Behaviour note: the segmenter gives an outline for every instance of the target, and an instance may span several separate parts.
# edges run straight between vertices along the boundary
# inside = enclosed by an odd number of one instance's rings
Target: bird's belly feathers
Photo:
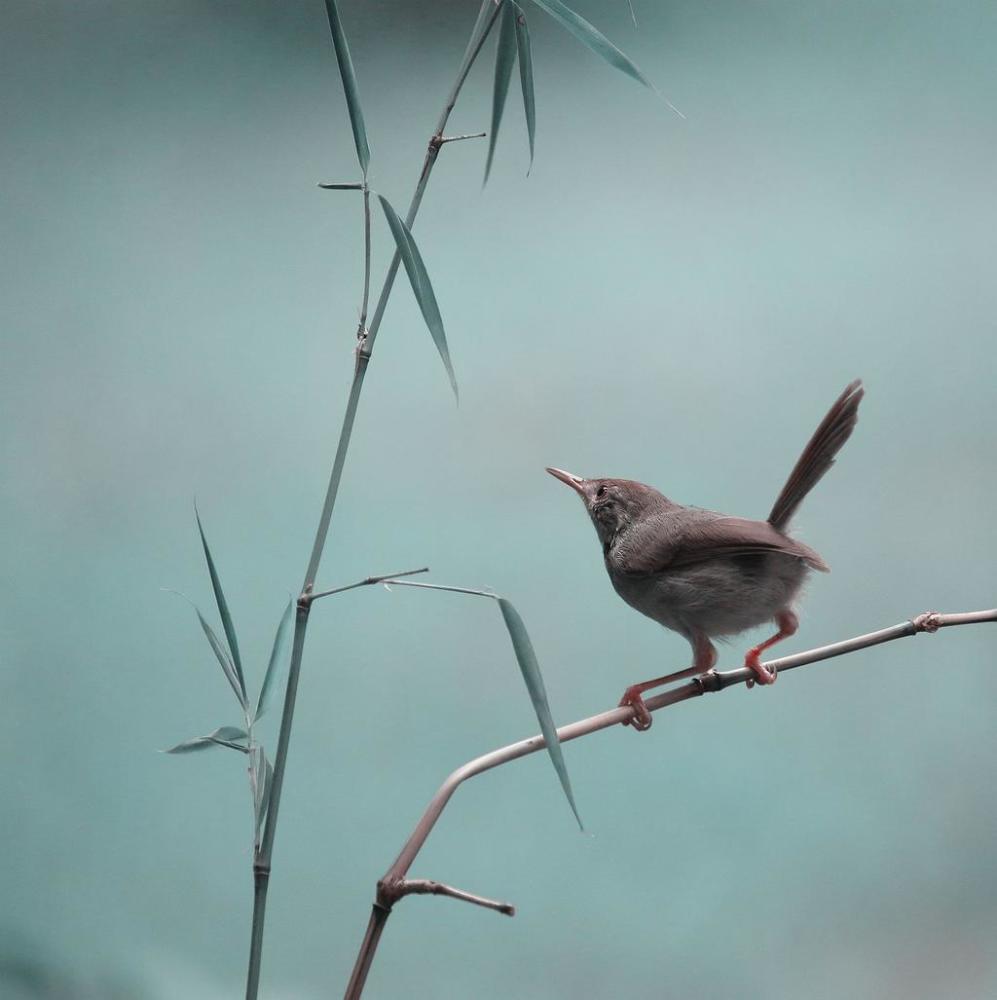
[[[610,572],[614,587],[622,598],[637,610],[668,628],[688,636],[695,629],[714,637],[732,635],[772,620],[778,612],[789,607],[798,593],[809,569],[801,560],[793,556],[760,553],[716,558],[647,577],[632,579]]]

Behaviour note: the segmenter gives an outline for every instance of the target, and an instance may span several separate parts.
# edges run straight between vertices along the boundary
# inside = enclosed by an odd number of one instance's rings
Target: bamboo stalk
[[[266,904],[273,849],[310,609],[314,598],[313,588],[323,554],[348,452],[360,398],[375,339],[398,271],[401,255],[396,251],[388,268],[368,329],[365,325],[369,295],[370,235],[369,189],[364,179],[364,286],[355,367],[332,468],[297,608],[292,649],[267,813],[261,844],[254,856],[254,901],[250,951],[247,975],[246,1000],[256,1000],[258,994]],[[442,145],[443,132],[469,73],[500,10],[493,0],[483,0],[455,81],[448,94],[435,131],[430,138],[422,168],[406,217],[406,223],[411,229],[418,213],[428,181]]]

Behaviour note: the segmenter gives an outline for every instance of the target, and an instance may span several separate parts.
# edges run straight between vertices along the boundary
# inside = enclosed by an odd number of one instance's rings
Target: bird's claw
[[[627,689],[619,703],[619,707],[630,707],[633,711],[632,716],[621,723],[626,726],[632,725],[636,731],[644,732],[651,727],[653,720],[652,715],[645,705],[640,690]]]
[[[752,671],[755,676],[747,679],[746,685],[750,690],[756,682],[762,685],[769,685],[774,684],[777,678],[777,670],[768,668],[760,662],[761,650],[756,648],[751,650],[746,654],[744,666]]]

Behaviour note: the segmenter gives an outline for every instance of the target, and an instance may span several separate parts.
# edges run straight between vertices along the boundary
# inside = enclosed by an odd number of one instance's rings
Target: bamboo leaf
[[[533,164],[536,126],[535,109],[535,99],[532,60],[531,44],[524,12],[518,4],[514,4],[516,15],[516,38],[519,62],[520,78],[528,135],[530,154],[530,170]]]
[[[459,399],[457,383],[452,366],[442,320],[429,277],[415,241],[408,227],[385,198],[378,195],[383,210],[425,321],[444,364],[455,398]]]
[[[370,154],[354,68],[345,32],[343,28],[335,0],[326,0],[326,8],[353,133],[358,160],[365,179],[368,171]]]
[[[545,740],[547,749],[569,804],[581,829],[583,828],[574,797],[555,726],[552,717],[540,668],[525,625],[515,607],[506,598],[497,598],[515,653]]]
[[[245,682],[235,629],[221,585],[217,570],[208,545],[199,514],[195,504],[195,514],[216,602],[228,643],[232,664],[238,682],[237,693],[244,708],[248,703]],[[213,634],[198,611],[199,617],[213,646],[218,641],[212,639]]]
[[[550,710],[541,671],[525,625],[514,606],[506,599],[492,592],[481,589],[458,587],[395,578],[387,581],[398,586],[464,594],[493,599],[498,603],[512,643],[513,648],[537,716],[547,749],[571,808],[579,825],[583,830],[556,730]]]
[[[231,659],[213,630],[204,618],[197,606],[194,608],[202,628],[223,671],[244,710],[248,709],[248,704],[244,690],[240,685],[240,680]]]
[[[651,89],[655,89],[638,67],[619,49],[589,22],[559,0],[532,0],[536,5],[540,7],[589,48],[612,66]]]
[[[248,752],[247,748],[238,745],[235,741],[247,739],[247,734],[242,730],[235,727],[227,726],[218,728],[211,734],[186,741],[162,752],[173,754],[178,754],[194,752],[210,748],[214,746],[222,746],[239,750],[244,753]]]
[[[280,659],[290,620],[293,603],[290,599],[277,628],[269,661],[261,688],[257,706],[254,718],[254,722],[262,716],[268,707],[269,698],[277,672],[276,668]]]
[[[496,52],[491,125],[489,135],[489,145],[483,183],[487,183],[491,168],[512,71],[517,52],[516,17],[511,0],[503,0],[500,16],[500,27]]]
[[[273,770],[272,766],[266,756],[261,745],[251,750],[250,779],[254,802],[255,842],[258,849],[260,842],[261,834],[270,798]]]

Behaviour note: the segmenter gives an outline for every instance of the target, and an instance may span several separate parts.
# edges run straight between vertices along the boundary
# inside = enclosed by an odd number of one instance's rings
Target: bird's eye
[[[596,494],[597,498],[601,498],[605,496],[607,491],[605,484],[599,486]]]

